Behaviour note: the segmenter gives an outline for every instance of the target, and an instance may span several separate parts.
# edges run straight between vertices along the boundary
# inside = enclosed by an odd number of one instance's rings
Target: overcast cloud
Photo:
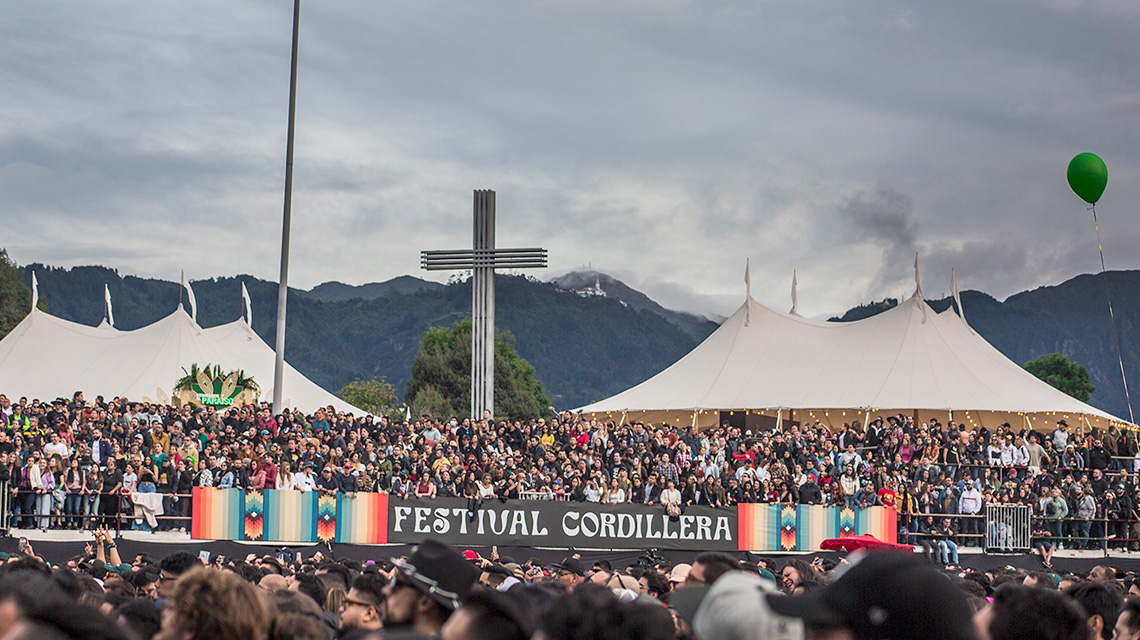
[[[1140,269],[1140,5],[1134,0],[974,0],[915,2],[682,1],[390,2],[386,0],[303,1],[290,284],[305,289],[330,279],[360,285],[418,271],[420,249],[469,247],[472,189],[497,190],[499,246],[547,246],[551,268],[540,279],[585,266],[614,274],[671,307],[725,316],[743,301],[743,263],[750,257],[754,297],[782,311],[789,306],[791,273],[798,271],[800,313],[829,316],[861,302],[913,292],[913,253],[920,253],[925,293],[947,293],[952,266],[962,287],[1004,296],[1099,269],[1092,218],[1064,181],[1068,159],[1082,151],[1098,152],[1110,167],[1110,184],[1098,208],[1109,269]],[[112,1],[0,0],[0,185],[4,246],[19,263],[102,264],[129,274],[174,279],[183,268],[192,279],[245,273],[275,281],[280,240],[292,3],[285,0]]]

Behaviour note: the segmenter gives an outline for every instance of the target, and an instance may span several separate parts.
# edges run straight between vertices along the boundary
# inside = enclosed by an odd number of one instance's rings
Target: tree
[[[27,285],[23,284],[22,271],[10,257],[5,249],[0,249],[0,338],[6,336],[30,311],[32,298],[31,291]],[[41,310],[47,310],[44,301],[40,300],[38,306]]]
[[[406,401],[416,415],[425,414],[440,418],[467,416],[470,408],[472,322],[468,317],[449,328],[432,328],[424,335],[419,352],[412,363],[412,374],[407,386]],[[535,378],[535,369],[515,352],[513,336],[506,332],[495,332],[495,418],[526,419],[550,415],[548,398],[540,381]]]
[[[398,413],[397,408],[398,401],[396,392],[393,386],[382,378],[375,378],[367,380],[357,380],[342,387],[337,395],[343,400],[356,407],[376,416],[392,415]]]
[[[1025,369],[1038,378],[1057,389],[1083,402],[1087,402],[1090,396],[1096,389],[1090,382],[1090,375],[1085,367],[1070,361],[1068,357],[1059,353],[1053,353],[1029,362],[1024,365]]]

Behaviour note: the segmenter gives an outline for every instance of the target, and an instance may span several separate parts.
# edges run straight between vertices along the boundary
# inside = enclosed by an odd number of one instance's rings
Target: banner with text
[[[405,500],[389,498],[389,542],[417,542],[428,536],[461,546],[509,545],[613,549],[652,548],[737,551],[737,509],[689,506],[679,518],[666,515],[663,508],[630,504],[612,505],[558,501],[485,501],[479,509],[470,512],[465,499]]]
[[[868,534],[891,543],[896,539],[896,515],[893,509],[878,507],[859,509],[801,505],[744,504],[726,508],[691,506],[680,516],[670,517],[661,507],[630,504],[612,505],[558,501],[487,501],[472,511],[464,498],[402,499],[383,494],[361,493],[318,498],[314,494],[291,491],[244,491],[237,489],[198,488],[194,489],[192,538],[275,542],[416,543],[430,536],[458,546],[527,546],[560,548],[717,550],[724,551],[815,551],[823,539]]]

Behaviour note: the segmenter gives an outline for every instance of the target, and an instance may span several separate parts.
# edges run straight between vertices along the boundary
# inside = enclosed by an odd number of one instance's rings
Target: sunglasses
[[[366,608],[376,608],[377,605],[357,600],[351,599],[346,597],[342,602],[342,610],[350,606],[358,606]]]

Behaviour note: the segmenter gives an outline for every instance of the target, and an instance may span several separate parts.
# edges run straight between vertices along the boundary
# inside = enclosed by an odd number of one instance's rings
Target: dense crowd
[[[720,552],[697,553],[690,563],[672,565],[648,552],[626,567],[599,560],[587,565],[577,554],[549,564],[537,558],[484,557],[427,539],[404,556],[364,562],[276,554],[230,559],[177,551],[159,559],[143,555],[124,561],[110,532],[99,528],[86,550],[53,567],[28,544],[15,556],[0,556],[0,639],[9,640],[360,640],[435,638],[442,640],[746,640],[798,640],[822,638],[984,640],[1139,640],[1140,628],[1140,577],[1097,565],[1087,576],[1006,568],[987,572],[938,569],[911,553],[891,551],[851,555],[837,563],[830,559],[742,560]]]
[[[838,505],[860,508],[882,504],[899,510],[901,541],[924,544],[932,554],[951,561],[959,545],[980,543],[986,505],[1026,505],[1035,515],[1035,535],[1078,547],[1107,544],[1136,549],[1140,540],[1140,463],[1135,432],[1112,427],[1105,431],[1069,427],[1063,419],[1049,433],[1003,424],[990,428],[934,420],[918,423],[904,414],[845,424],[835,431],[821,423],[788,423],[755,432],[727,425],[698,431],[690,426],[603,422],[569,414],[527,421],[421,418],[406,420],[357,416],[322,407],[311,415],[288,409],[274,416],[267,404],[221,409],[85,398],[79,394],[51,402],[0,397],[0,481],[7,480],[13,493],[9,508],[18,527],[90,528],[101,524],[120,528],[133,500],[161,500],[165,517],[157,521],[158,528],[188,528],[193,486],[336,492],[385,492],[402,497],[468,499],[473,509],[486,500],[545,499],[657,505],[674,514],[692,505],[723,507],[742,502]]]

